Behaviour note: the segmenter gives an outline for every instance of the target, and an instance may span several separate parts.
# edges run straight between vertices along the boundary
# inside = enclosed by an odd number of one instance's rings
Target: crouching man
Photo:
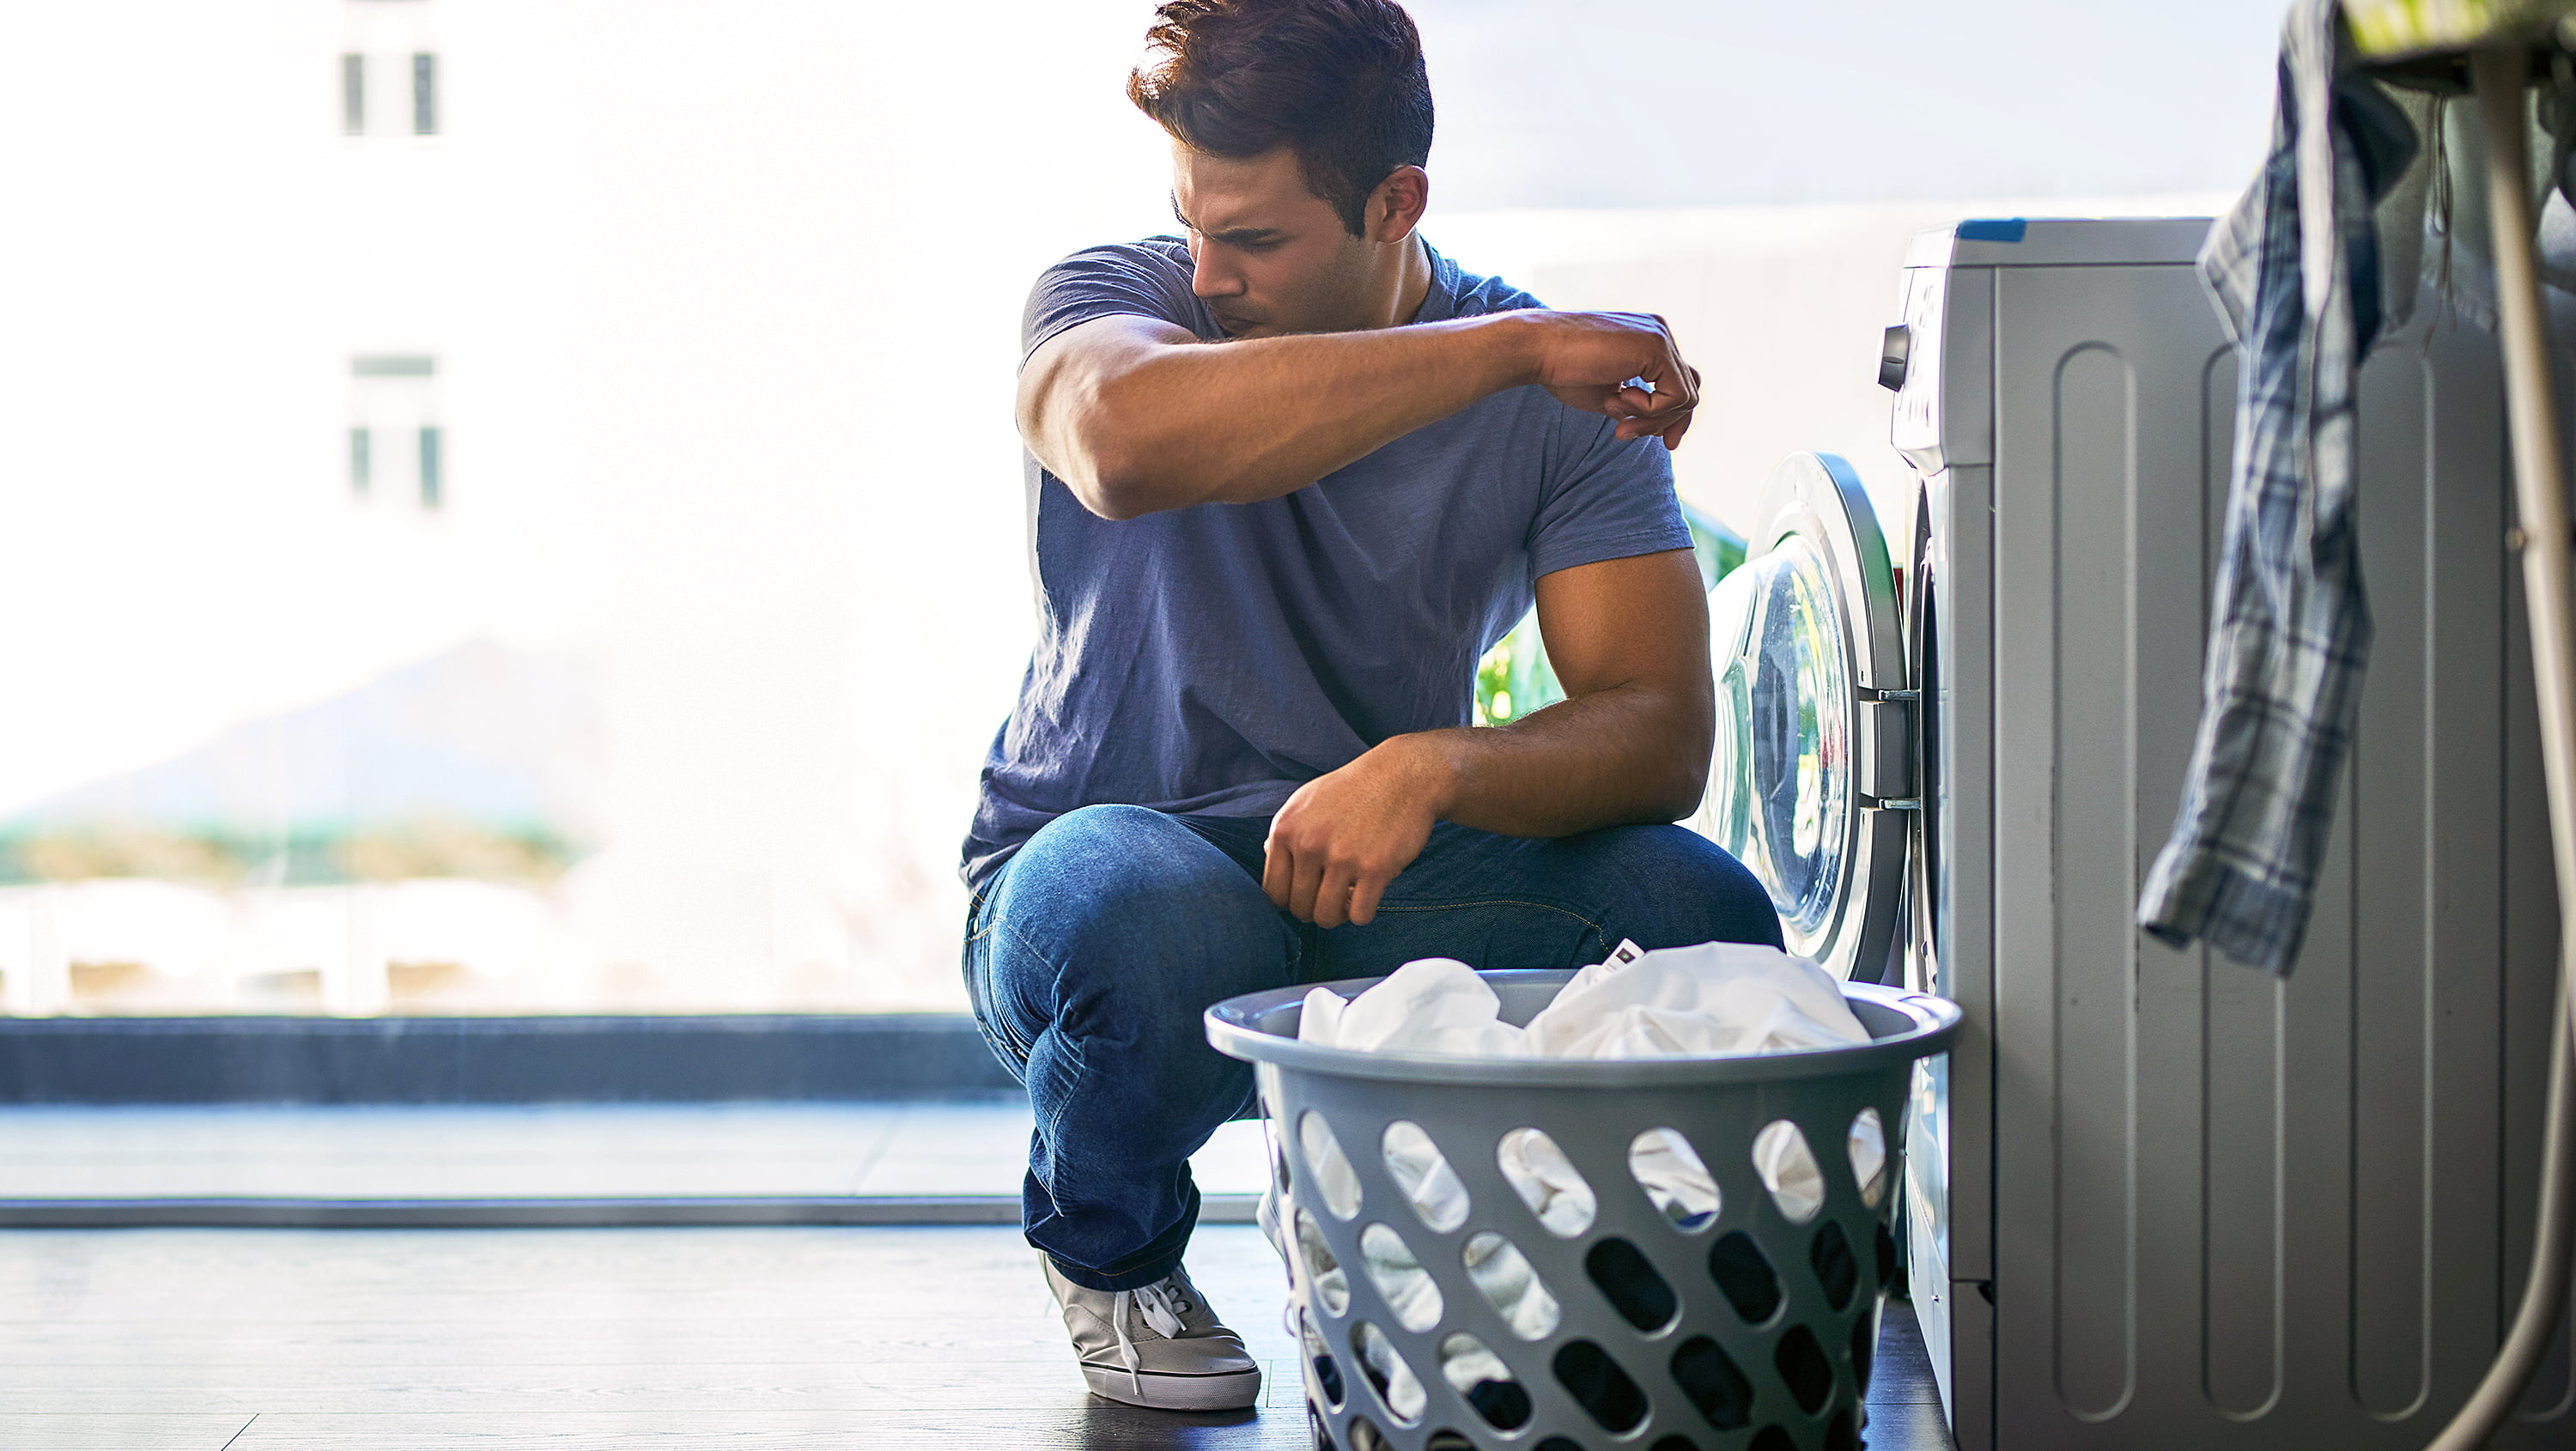
[[[1505,282],[1468,273],[1422,240],[1433,110],[1415,26],[1392,0],[1169,0],[1128,92],[1171,135],[1177,235],[1084,250],[1045,271],[1028,300],[1018,397],[1041,632],[1016,708],[992,745],[963,867],[973,893],[963,965],[982,1030],[1029,1089],[1034,1115],[1024,1221],[1095,1393],[1144,1406],[1212,1410],[1253,1404],[1260,1372],[1181,1269],[1200,1201],[1186,1161],[1223,1122],[1253,1111],[1251,1071],[1205,1045],[1201,1010],[1235,993],[1387,972],[1413,957],[1454,956],[1482,966],[1571,967],[1598,961],[1624,936],[1651,948],[1708,940],[1781,941],[1768,896],[1733,858],[1672,822],[1696,807],[1709,758],[1712,709],[1704,601],[1668,462],[1692,418],[1697,382],[1659,318],[1549,311]],[[1566,700],[1498,728],[1470,728],[1473,665],[1534,602]]]

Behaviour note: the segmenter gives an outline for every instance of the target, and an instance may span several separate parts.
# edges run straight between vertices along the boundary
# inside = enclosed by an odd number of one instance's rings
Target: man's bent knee
[[[1035,833],[1009,867],[993,919],[1015,924],[1022,936],[1075,943],[1100,932],[1124,939],[1160,928],[1181,929],[1209,912],[1223,914],[1230,902],[1258,889],[1230,860],[1168,815],[1140,806],[1094,805],[1059,816]]]
[[[1740,861],[1710,840],[1679,825],[1624,826],[1592,834],[1590,844],[1600,853],[1624,900],[1608,905],[1625,934],[1647,948],[1680,946],[1709,940],[1783,945],[1779,916],[1767,890]]]
[[[1108,997],[1132,1005],[1118,1016],[1133,1024],[1132,1014],[1184,1018],[1194,1034],[1197,1011],[1218,998],[1285,981],[1292,939],[1258,884],[1222,852],[1169,816],[1140,806],[1089,806],[1057,818],[1035,835],[1010,867],[989,920],[1014,948],[1043,962],[1056,997],[1056,1017],[1085,1016]]]

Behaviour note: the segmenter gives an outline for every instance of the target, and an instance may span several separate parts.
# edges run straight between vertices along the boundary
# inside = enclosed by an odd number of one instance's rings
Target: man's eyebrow
[[[1280,235],[1277,229],[1262,227],[1245,227],[1219,232],[1202,234],[1212,240],[1232,245],[1249,245],[1272,240]],[[1181,212],[1175,198],[1172,202],[1172,212],[1177,222],[1186,230],[1197,230]]]

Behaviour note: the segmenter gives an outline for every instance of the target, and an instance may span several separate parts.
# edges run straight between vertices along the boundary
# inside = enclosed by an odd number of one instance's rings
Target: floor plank
[[[1908,1305],[1891,1304],[1883,1319],[1880,1347],[1874,1359],[1873,1374],[1865,1398],[1870,1405],[1940,1405],[1940,1394],[1920,1328]]]
[[[897,1413],[673,1415],[578,1415],[550,1418],[540,1426],[504,1417],[385,1415],[264,1415],[231,1451],[341,1451],[361,1444],[369,1451],[435,1451],[451,1447],[502,1448],[541,1447],[548,1451],[615,1451],[629,1447],[722,1447],[734,1451],[821,1451],[826,1448],[1058,1447],[1100,1451],[1310,1451],[1302,1415],[1181,1415],[1141,1410],[1090,1399],[1045,1412],[992,1412],[958,1416],[926,1416]]]
[[[0,1429],[8,1433],[2,1443],[17,1451],[221,1451],[234,1444],[254,1418],[235,1414],[158,1414],[91,1410],[50,1414],[14,1409],[0,1410]]]
[[[1955,1445],[1937,1398],[1929,1402],[1889,1404],[1871,1400],[1866,1407],[1868,1422],[1863,1436],[1867,1445],[1885,1451],[1955,1451]]]

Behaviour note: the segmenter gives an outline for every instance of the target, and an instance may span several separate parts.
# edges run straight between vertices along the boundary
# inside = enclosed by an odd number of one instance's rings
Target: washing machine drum
[[[1743,563],[1710,592],[1712,665],[1717,697],[1716,735],[1707,793],[1695,826],[1741,860],[1767,888],[1781,917],[1786,946],[1840,976],[1879,981],[1887,971],[1904,888],[1908,812],[1916,808],[1909,765],[1914,698],[1905,686],[1896,579],[1874,512],[1854,470],[1838,456],[1811,453],[1792,456],[1777,470]]]

